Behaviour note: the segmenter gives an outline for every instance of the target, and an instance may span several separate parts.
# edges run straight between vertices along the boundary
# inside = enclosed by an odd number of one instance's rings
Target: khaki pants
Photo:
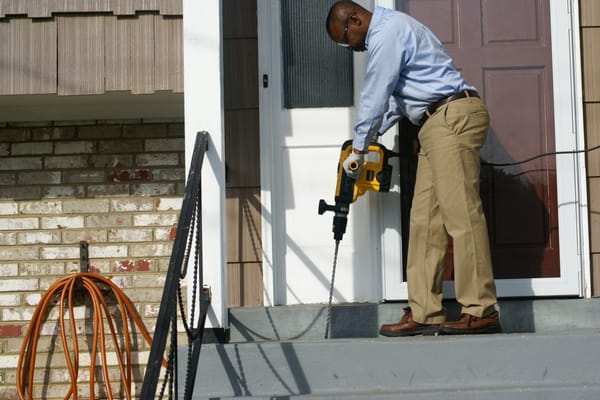
[[[414,321],[421,323],[442,323],[446,317],[446,310],[442,304],[442,281],[448,234],[453,240],[455,289],[457,300],[462,306],[462,312],[480,317],[490,314],[496,303],[496,292],[491,263],[488,233],[479,193],[480,165],[479,151],[484,143],[489,126],[489,114],[479,98],[470,97],[453,101],[439,108],[424,124],[419,132],[420,148],[414,197],[412,201],[407,269],[408,295]]]

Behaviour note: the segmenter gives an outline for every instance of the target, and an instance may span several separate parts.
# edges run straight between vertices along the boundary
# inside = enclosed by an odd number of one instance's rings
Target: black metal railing
[[[177,364],[177,306],[178,306],[188,339],[187,369],[185,374],[184,399],[191,399],[201,347],[207,311],[210,304],[210,293],[203,288],[202,239],[201,218],[201,172],[204,156],[207,149],[209,134],[203,131],[197,134],[174,242],[159,310],[148,362],[140,395],[140,399],[149,399],[162,398],[166,388],[169,388],[169,399],[178,397],[177,391],[178,387],[176,368]],[[186,319],[182,291],[181,282],[187,275],[192,247],[194,248],[192,289],[189,301],[190,316]],[[163,384],[158,394],[157,387],[160,380],[160,373],[163,366],[165,372]],[[167,339],[170,333],[170,348],[166,349]],[[196,306],[200,306],[196,317]],[[167,353],[167,361],[163,360]]]

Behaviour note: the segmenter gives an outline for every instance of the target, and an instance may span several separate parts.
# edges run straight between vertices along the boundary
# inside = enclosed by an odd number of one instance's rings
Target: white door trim
[[[331,232],[331,215],[321,216],[316,215],[318,200],[322,195],[331,203],[335,189],[335,167],[340,147],[344,140],[351,137],[351,128],[355,115],[355,107],[339,107],[285,110],[281,106],[283,93],[281,58],[281,31],[274,28],[280,26],[280,0],[257,0],[259,55],[259,82],[263,83],[263,76],[268,75],[268,87],[259,87],[261,166],[261,184],[264,305],[288,304],[316,298],[305,294],[328,287],[334,244]],[[366,195],[353,205],[346,234],[340,252],[339,266],[353,270],[338,276],[334,301],[352,301],[356,299],[375,301],[381,299],[383,290],[380,285],[379,239],[368,234],[376,229],[378,234],[380,228],[371,226],[370,221],[378,220],[375,196]],[[286,226],[288,217],[296,211],[286,208],[287,195],[282,188],[290,188],[285,169],[295,160],[285,158],[299,154],[307,148],[315,157],[314,161],[323,164],[323,182],[330,182],[332,187],[322,194],[313,187],[307,188],[314,192],[314,212],[322,226],[314,227]],[[306,243],[306,233],[307,229],[315,229],[314,235],[327,234],[327,242],[322,242],[331,248],[331,257],[315,248],[299,248],[297,243]],[[304,286],[298,296],[290,294],[299,287],[291,274],[298,273],[300,263],[305,263],[307,273],[306,282],[318,280],[318,289]],[[365,67],[364,54],[355,54],[354,59],[354,88],[360,88]],[[377,271],[364,279],[357,278],[356,271],[366,275],[364,264]],[[311,118],[312,112],[326,113],[327,117],[316,121]],[[308,136],[294,135],[295,131],[313,133]],[[291,176],[298,172],[297,166],[286,172]],[[326,294],[318,299],[328,300]],[[359,233],[355,226],[363,227]],[[295,196],[292,202],[300,199]]]
[[[278,224],[273,223],[275,216],[281,217],[281,208],[277,208],[282,201],[277,191],[270,189],[275,185],[278,175],[275,166],[280,164],[275,149],[279,147],[279,137],[273,133],[276,122],[274,113],[273,96],[281,94],[280,73],[276,68],[272,71],[272,52],[280,48],[280,42],[277,35],[271,31],[271,27],[279,25],[280,17],[278,13],[271,15],[271,0],[257,0],[258,52],[258,82],[262,85],[259,90],[260,157],[261,191],[261,225],[262,233],[264,306],[273,306],[280,303],[276,295],[277,277],[275,265],[280,265],[279,254],[275,249],[284,247],[278,228]],[[264,76],[267,80],[267,87],[262,86]]]

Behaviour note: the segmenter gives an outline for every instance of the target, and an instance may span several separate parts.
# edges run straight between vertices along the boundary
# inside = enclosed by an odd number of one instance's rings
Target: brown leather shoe
[[[383,324],[380,328],[379,333],[384,336],[392,337],[422,335],[436,335],[440,325],[434,324],[422,324],[413,320],[410,307],[406,307],[404,310],[404,315],[398,323],[390,324]]]
[[[441,324],[439,332],[441,334],[474,334],[495,333],[499,333],[502,331],[499,318],[498,312],[494,310],[494,312],[482,318],[467,314],[463,314],[455,321],[448,321]]]

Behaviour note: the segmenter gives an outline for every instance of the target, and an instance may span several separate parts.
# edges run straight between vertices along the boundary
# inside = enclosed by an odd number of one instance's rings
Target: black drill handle
[[[318,210],[318,214],[321,215],[323,214],[327,211],[331,211],[335,212],[335,206],[327,204],[325,200],[321,199],[319,202]]]

